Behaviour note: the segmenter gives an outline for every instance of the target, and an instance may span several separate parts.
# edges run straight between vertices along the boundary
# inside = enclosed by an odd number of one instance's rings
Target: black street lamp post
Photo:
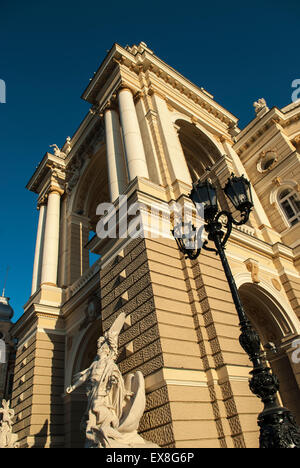
[[[225,245],[231,233],[233,225],[243,225],[248,221],[253,205],[250,182],[242,176],[237,178],[232,174],[223,190],[232,203],[235,209],[240,212],[240,221],[235,220],[231,213],[225,210],[219,211],[218,206],[216,188],[208,181],[194,183],[190,197],[196,207],[201,203],[204,208],[204,227],[208,235],[208,240],[214,242],[215,248],[208,247],[208,241],[204,242],[202,247],[206,250],[213,251],[220,257],[238,315],[241,333],[239,340],[242,347],[248,355],[253,365],[253,369],[250,373],[251,377],[249,382],[250,390],[262,400],[264,408],[258,417],[258,424],[260,428],[260,448],[300,448],[300,429],[290,411],[283,407],[279,406],[276,394],[279,389],[279,380],[265,363],[261,349],[261,344],[259,336],[252,326],[245,313],[225,252]],[[184,236],[175,238],[179,249],[185,254],[187,258],[194,259],[199,256],[201,249],[191,250],[185,246]],[[226,232],[222,231],[224,225]],[[219,221],[223,218],[223,224]],[[194,228],[195,238],[197,235]]]

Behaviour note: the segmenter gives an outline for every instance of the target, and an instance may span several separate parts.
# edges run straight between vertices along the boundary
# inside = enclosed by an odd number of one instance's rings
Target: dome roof
[[[9,298],[3,296],[1,297],[0,298],[0,321],[10,321],[13,316],[14,312],[12,308],[9,304]]]

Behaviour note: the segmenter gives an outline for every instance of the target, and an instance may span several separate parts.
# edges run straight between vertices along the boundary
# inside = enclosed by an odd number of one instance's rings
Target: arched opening
[[[91,255],[89,251],[88,244],[90,240],[96,233],[96,226],[99,218],[96,214],[97,207],[101,202],[110,202],[108,183],[106,153],[106,147],[104,141],[98,151],[86,161],[81,175],[72,193],[69,198],[67,211],[68,215],[67,231],[66,235],[67,241],[67,245],[66,250],[67,254],[67,278],[66,283],[68,286],[72,284],[86,272],[99,257],[95,255]]]
[[[176,124],[178,127],[178,135],[191,177],[193,183],[198,181],[200,179],[204,180],[208,177],[215,186],[217,190],[219,204],[222,209],[231,209],[227,198],[226,198],[222,189],[222,182],[217,174],[217,168],[223,157],[216,143],[196,126],[182,119],[177,119]],[[231,174],[228,171],[228,176]]]
[[[273,371],[279,379],[280,383],[280,395],[283,405],[292,411],[299,424],[300,422],[300,409],[299,405],[300,391],[288,357],[285,348],[283,339],[294,333],[291,323],[285,317],[280,304],[270,295],[258,285],[250,283],[245,283],[239,289],[240,294],[247,316],[260,336],[263,347],[266,353],[266,358]]]
[[[87,407],[86,385],[83,385],[67,396],[66,401],[66,425],[65,429],[66,435],[66,446],[70,448],[82,448],[84,445],[85,435],[81,428],[81,423]],[[75,375],[83,370],[88,368],[96,356],[97,352],[97,341],[103,334],[101,319],[99,319],[92,323],[77,347],[77,352],[73,361],[71,364],[73,366],[72,373],[72,382]]]
[[[184,120],[180,119],[175,122],[178,127],[178,132],[179,138],[186,160],[190,173],[193,182],[195,182],[205,173],[207,168],[212,168],[216,162],[220,160],[222,155],[217,147],[207,135],[200,130],[194,125]]]

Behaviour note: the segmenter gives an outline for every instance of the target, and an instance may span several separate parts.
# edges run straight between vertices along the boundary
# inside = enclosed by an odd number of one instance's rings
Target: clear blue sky
[[[198,1],[120,1],[104,2],[92,0],[82,2],[65,0],[39,1],[34,0],[9,2],[2,0],[0,8],[0,79],[5,80],[7,88],[7,104],[0,104],[0,134],[1,180],[0,188],[1,212],[0,247],[1,251],[0,274],[0,287],[3,283],[6,266],[10,265],[6,292],[15,311],[15,320],[22,312],[22,307],[29,298],[37,221],[36,195],[26,191],[25,186],[36,166],[51,144],[56,143],[61,146],[69,134],[71,137],[90,106],[79,97],[114,41],[124,46],[144,41],[160,57],[196,84],[205,88],[213,94],[216,100],[239,118],[241,128],[254,117],[253,102],[263,96],[270,107],[274,105],[281,107],[291,102],[291,82],[300,77],[299,60],[299,31],[300,1],[296,0],[251,2],[247,7],[244,2]]]

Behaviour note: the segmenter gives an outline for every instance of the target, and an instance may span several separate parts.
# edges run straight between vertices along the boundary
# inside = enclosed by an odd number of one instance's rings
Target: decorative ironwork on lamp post
[[[232,174],[223,190],[232,203],[234,207],[240,214],[240,219],[236,220],[230,211],[218,209],[217,190],[209,181],[195,183],[191,192],[190,197],[196,207],[200,205],[204,206],[204,227],[209,237],[203,244],[202,248],[216,253],[220,257],[238,315],[241,333],[239,340],[242,347],[248,355],[253,367],[249,384],[251,391],[263,401],[264,408],[258,417],[258,424],[260,428],[260,448],[300,448],[300,429],[290,411],[278,404],[277,395],[279,388],[279,381],[266,364],[264,359],[259,336],[246,316],[225,252],[225,247],[231,233],[233,226],[243,225],[248,221],[253,205],[250,182],[243,176],[237,177]],[[180,251],[185,254],[186,258],[195,259],[199,256],[201,249],[190,249],[185,246],[184,236],[180,238],[175,238]],[[208,247],[209,240],[214,242],[215,248]],[[195,228],[195,238],[197,235]]]

